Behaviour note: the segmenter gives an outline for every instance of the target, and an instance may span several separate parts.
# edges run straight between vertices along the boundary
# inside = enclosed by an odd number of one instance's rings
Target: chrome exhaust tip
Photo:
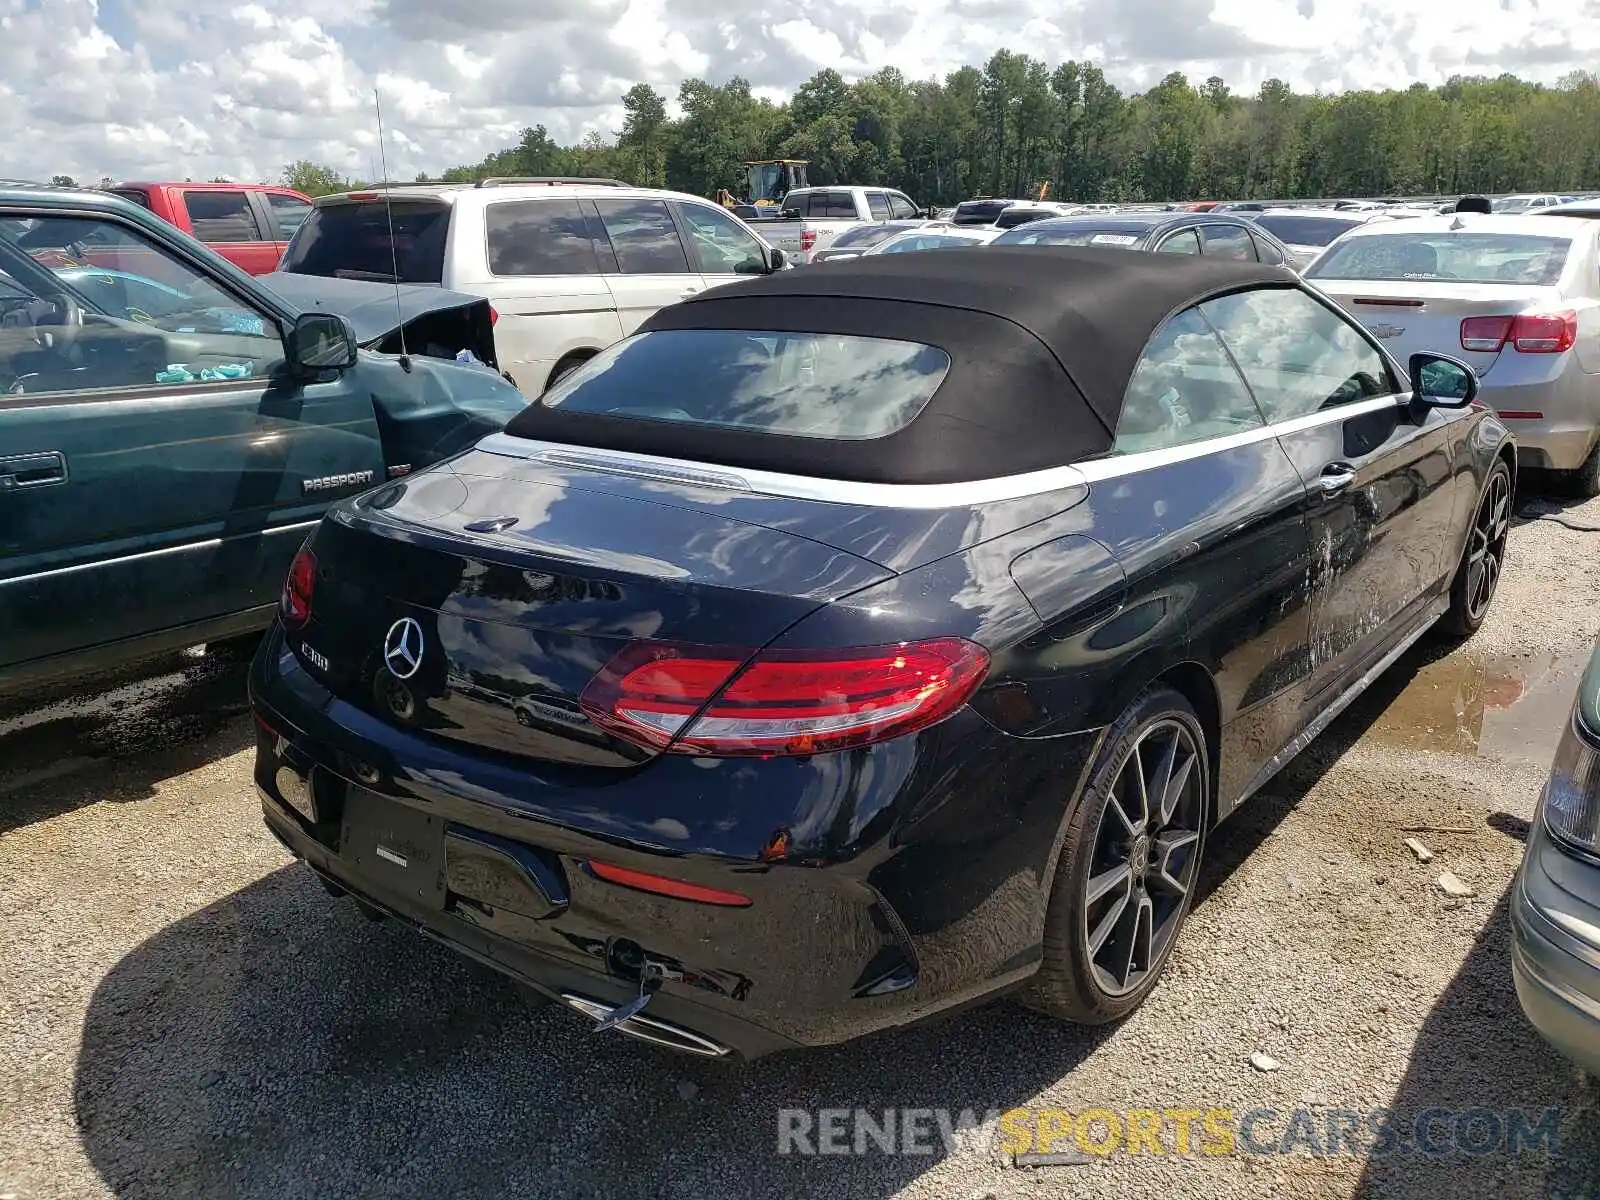
[[[618,1032],[637,1039],[679,1051],[704,1057],[719,1058],[729,1054],[732,1049],[711,1039],[660,1019],[642,1014],[637,1014],[624,1020],[616,1026]],[[598,1022],[612,1014],[615,1009],[610,1005],[575,993],[562,993],[562,999],[568,1006]]]

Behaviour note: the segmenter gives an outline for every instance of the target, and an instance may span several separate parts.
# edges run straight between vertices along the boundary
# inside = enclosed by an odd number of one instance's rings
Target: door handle
[[[687,286],[680,293],[680,297],[685,298],[696,294],[702,289],[698,286]]]
[[[1355,468],[1348,463],[1333,463],[1324,468],[1317,481],[1319,492],[1325,496],[1332,496],[1341,493],[1353,482],[1356,476]]]
[[[60,452],[50,451],[35,453],[0,457],[0,493],[67,482],[68,477],[67,460]]]

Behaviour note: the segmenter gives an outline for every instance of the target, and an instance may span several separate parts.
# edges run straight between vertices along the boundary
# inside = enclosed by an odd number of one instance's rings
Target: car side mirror
[[[346,369],[354,365],[357,359],[357,344],[353,330],[345,319],[333,314],[313,312],[300,315],[293,325],[289,339],[288,358],[293,367],[309,372]]]
[[[770,247],[768,257],[769,273],[783,270],[787,264],[787,259],[783,249],[776,247]]]
[[[1478,395],[1479,383],[1476,373],[1470,366],[1458,360],[1437,354],[1423,352],[1411,355],[1409,362],[1410,384],[1414,401],[1432,407],[1456,409],[1469,406]]]

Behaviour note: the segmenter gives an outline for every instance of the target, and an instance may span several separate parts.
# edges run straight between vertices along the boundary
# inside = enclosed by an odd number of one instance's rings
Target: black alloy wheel
[[[1076,811],[1069,820],[1046,920],[1044,961],[1026,1002],[1058,1017],[1085,1023],[1113,1022],[1131,1013],[1154,987],[1167,962],[1194,897],[1210,811],[1208,746],[1193,708],[1181,694],[1163,686],[1146,692],[1114,722]]]
[[[1445,618],[1449,629],[1460,637],[1469,636],[1479,628],[1487,615],[1498,587],[1504,565],[1512,503],[1511,473],[1503,461],[1497,461],[1491,471],[1467,538],[1467,542],[1451,592],[1451,605]]]

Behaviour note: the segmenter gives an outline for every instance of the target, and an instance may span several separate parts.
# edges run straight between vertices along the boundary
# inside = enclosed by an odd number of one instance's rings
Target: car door
[[[555,366],[570,354],[601,349],[623,336],[614,299],[601,267],[614,274],[618,266],[597,216],[591,218],[580,201],[566,198],[498,201],[484,207],[489,285],[474,288],[489,299],[499,315],[495,328],[495,343],[500,365],[531,397],[543,391]]]
[[[684,242],[689,248],[704,285],[709,288],[767,272],[767,258],[760,240],[736,219],[717,207],[678,201],[673,207],[679,219]]]
[[[1413,406],[1387,357],[1358,325],[1330,304],[1296,288],[1270,288],[1241,292],[1207,302],[1202,309],[1238,362],[1260,405],[1306,485],[1313,556],[1308,587],[1314,595],[1313,641],[1314,703],[1336,694],[1381,656],[1437,592],[1450,564],[1447,554],[1454,510],[1450,428],[1462,413]]]
[[[1078,465],[1090,481],[1095,537],[1111,551],[1128,577],[1128,598],[1112,626],[1144,635],[1181,621],[1193,658],[1209,665],[1216,685],[1222,731],[1218,796],[1230,805],[1298,730],[1309,676],[1310,608],[1304,582],[1311,555],[1302,482],[1220,340],[1197,310],[1191,308],[1170,318],[1147,343],[1126,388],[1111,455]]]
[[[874,221],[885,222],[891,219],[891,211],[888,198],[883,192],[875,190],[867,190],[865,196],[871,217]]]
[[[1218,222],[1202,224],[1198,228],[1202,251],[1204,256],[1251,261],[1256,261],[1257,255],[1255,245],[1244,225]]]
[[[915,204],[902,193],[890,192],[887,195],[891,219],[900,220],[909,220],[918,219],[922,214]]]
[[[192,235],[252,275],[267,274],[275,269],[282,249],[275,230],[259,217],[248,193],[243,190],[183,189],[181,193]]]
[[[1199,255],[1201,251],[1198,235],[1194,229],[1190,227],[1177,230],[1167,234],[1151,248],[1156,252],[1180,255]]]
[[[252,613],[264,624],[295,549],[330,501],[381,481],[385,470],[372,403],[340,371],[299,378],[287,370],[280,315],[252,301],[179,247],[114,216],[68,215],[54,218],[68,239],[92,241],[116,261],[69,283],[71,269],[55,272],[49,251],[19,249],[15,235],[37,213],[0,209],[0,270],[26,295],[0,314],[0,674],[58,656]],[[190,297],[190,307],[155,315],[141,309],[137,290],[118,291],[122,278],[140,278]]]
[[[648,197],[590,200],[615,263],[604,262],[604,279],[613,297],[623,337],[630,334],[655,311],[702,291],[704,285],[691,260],[667,201]]]
[[[263,223],[274,243],[274,270],[288,243],[314,207],[309,201],[298,195],[287,191],[266,191],[254,193],[259,218]]]

